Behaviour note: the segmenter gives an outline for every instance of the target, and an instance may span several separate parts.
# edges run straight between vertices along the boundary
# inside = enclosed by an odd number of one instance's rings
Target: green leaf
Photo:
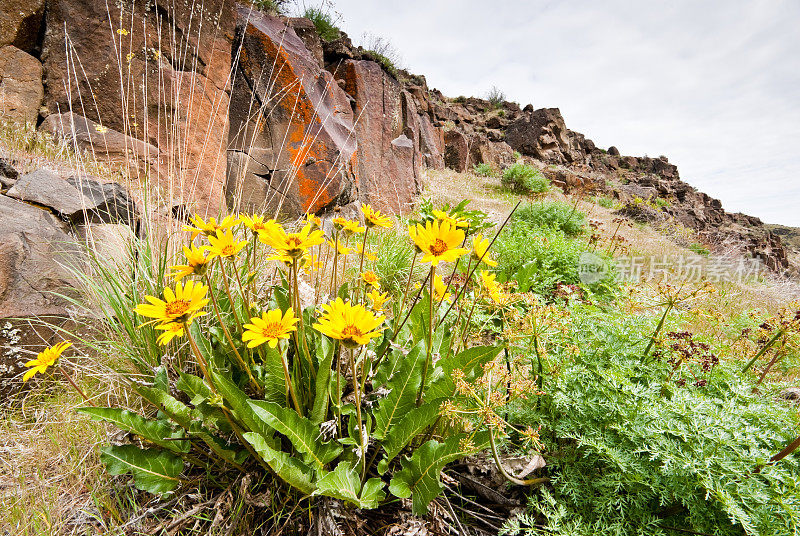
[[[449,437],[443,444],[433,440],[428,441],[415,450],[411,457],[404,460],[401,470],[395,474],[391,480],[389,488],[390,492],[400,498],[412,497],[412,512],[416,515],[426,515],[428,504],[439,495],[442,489],[440,478],[440,473],[443,467],[449,462],[467,455],[478,450],[477,444],[484,444],[483,437],[477,442],[475,448],[466,449],[462,447],[461,440],[467,437],[464,433]]]
[[[384,398],[380,400],[379,405],[374,414],[375,420],[375,429],[374,434],[377,439],[385,438],[391,427],[415,407],[417,394],[421,383],[421,368],[423,359],[422,352],[422,345],[416,345],[403,360],[398,371],[390,380],[387,386],[390,390],[389,394]]]
[[[313,470],[296,458],[290,456],[286,453],[272,448],[264,437],[257,433],[252,432],[248,432],[242,435],[263,459],[275,472],[280,478],[303,493],[309,495],[313,493],[316,488],[313,482]]]
[[[349,462],[340,462],[334,470],[325,474],[317,483],[317,489],[313,494],[333,497],[348,502],[360,508],[368,509],[375,508],[385,497],[385,493],[382,489],[384,483],[378,478],[373,478],[366,482],[362,489],[361,482],[359,475]]]
[[[159,388],[132,383],[133,389],[154,406],[163,412],[168,417],[182,427],[188,430],[190,426],[192,419],[191,409],[187,406],[168,394],[168,392]]]
[[[259,375],[259,381],[264,388],[263,399],[281,404],[285,403],[287,394],[286,385],[284,375],[282,359],[278,348],[271,348],[267,345],[262,345],[259,349],[259,353],[262,358],[262,367],[263,373]]]
[[[436,420],[439,415],[439,409],[441,401],[426,403],[419,407],[415,407],[405,414],[399,422],[389,430],[382,445],[386,453],[386,464],[394,459],[408,443],[432,424]]]
[[[336,345],[326,337],[319,337],[317,341],[319,351],[323,354],[319,362],[315,387],[315,395],[313,407],[311,415],[311,421],[318,425],[324,421],[327,415],[328,405],[330,394],[330,380],[332,372],[332,366]]]
[[[237,419],[250,431],[256,432],[268,439],[272,438],[273,433],[270,427],[266,426],[264,420],[255,414],[248,403],[250,400],[245,393],[238,388],[233,382],[224,376],[215,372],[211,372],[212,378],[217,389],[225,400]]]
[[[213,393],[203,379],[197,376],[182,372],[179,372],[180,376],[176,384],[176,388],[188,396],[192,405],[196,406],[211,397]]]
[[[185,453],[189,451],[190,447],[189,441],[183,440],[172,440],[168,438],[181,438],[184,432],[176,433],[165,421],[148,420],[136,413],[123,409],[118,408],[84,407],[76,411],[90,416],[95,420],[100,420],[112,423],[121,429],[128,431],[163,448],[177,452]]]
[[[101,454],[100,458],[111,475],[133,474],[135,486],[139,489],[156,494],[165,493],[174,489],[181,482],[178,477],[183,469],[183,460],[171,453],[156,449],[140,449],[133,445],[100,447]]]
[[[342,447],[332,442],[322,442],[319,428],[307,418],[301,417],[293,409],[285,408],[271,402],[250,400],[248,404],[256,416],[276,431],[286,436],[297,450],[305,455],[307,463],[312,461],[315,467],[320,468],[325,464],[337,457],[342,450]]]

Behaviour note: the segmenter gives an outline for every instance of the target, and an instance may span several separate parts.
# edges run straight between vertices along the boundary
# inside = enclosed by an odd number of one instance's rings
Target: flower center
[[[446,242],[439,238],[437,238],[429,247],[429,251],[435,256],[439,256],[446,252],[449,248]]]
[[[225,256],[232,256],[236,254],[236,248],[234,245],[230,244],[225,246],[222,249],[222,255]]]
[[[190,303],[188,300],[176,300],[166,304],[165,311],[166,315],[172,317],[179,317],[184,315],[187,311],[189,307]]]
[[[277,322],[272,322],[274,323],[269,323],[261,329],[261,332],[264,337],[267,338],[277,339],[283,331],[283,327],[281,323]]]
[[[356,346],[359,344],[356,340],[357,336],[359,338],[364,335],[361,330],[357,327],[353,325],[348,325],[343,328],[342,333],[343,337],[342,342],[347,346]]]

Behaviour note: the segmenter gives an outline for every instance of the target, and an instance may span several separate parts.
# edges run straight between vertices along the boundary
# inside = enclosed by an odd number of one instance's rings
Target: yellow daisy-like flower
[[[388,292],[384,293],[380,293],[378,290],[372,289],[367,295],[370,299],[372,303],[372,308],[377,312],[381,312],[385,304],[389,298]]]
[[[184,226],[184,231],[188,231],[192,233],[192,241],[199,235],[202,234],[206,236],[213,236],[220,230],[225,230],[230,229],[238,223],[238,219],[233,216],[226,216],[218,223],[214,217],[210,217],[206,223],[200,215],[196,215],[189,219],[193,226],[188,225]]]
[[[272,230],[280,225],[273,219],[265,220],[263,215],[252,214],[254,215],[241,215],[239,218],[240,222],[253,232],[257,234],[262,232],[266,232]]]
[[[288,339],[291,333],[297,329],[295,324],[300,320],[296,318],[292,309],[290,307],[283,316],[280,309],[276,309],[264,312],[261,317],[251,317],[251,324],[243,324],[245,330],[242,336],[242,341],[247,343],[248,348],[253,348],[268,343],[271,348],[275,348],[280,339]]]
[[[465,221],[457,218],[443,211],[439,210],[433,210],[433,216],[443,223],[449,223],[453,227],[467,227],[469,224]]]
[[[412,224],[407,227],[408,233],[411,239],[415,249],[416,254],[419,254],[423,252],[422,250],[416,242],[417,238],[417,225]]]
[[[356,250],[359,254],[363,254],[364,258],[368,260],[373,261],[377,259],[376,255],[364,250],[361,245],[358,245],[356,249]]]
[[[353,220],[349,220],[345,218],[341,217],[337,217],[332,220],[332,222],[335,228],[348,234],[360,234],[365,232],[366,228],[361,226],[358,221]]]
[[[322,229],[322,222],[321,218],[312,213],[306,213],[306,220],[308,225],[309,223],[312,227],[312,229]]]
[[[318,255],[307,255],[303,257],[303,261],[302,265],[308,270],[313,271],[317,271],[322,269],[323,264],[320,260]]]
[[[210,258],[206,256],[206,246],[200,247],[192,246],[190,247],[184,247],[183,250],[186,260],[186,264],[180,265],[175,265],[170,268],[174,271],[170,275],[177,281],[189,275],[196,275],[201,276],[205,274]]]
[[[490,243],[488,239],[484,239],[481,234],[477,234],[472,240],[473,250],[472,255],[475,260],[484,262],[486,264],[491,267],[496,267],[497,263],[487,253]]]
[[[115,31],[120,35],[126,36],[129,34],[128,30],[123,28],[120,28]]]
[[[23,382],[26,382],[37,373],[44,373],[49,367],[54,365],[65,349],[72,345],[72,342],[65,341],[48,348],[39,353],[36,358],[27,362],[24,366],[31,368],[23,375]]]
[[[434,294],[437,301],[441,302],[447,300],[451,299],[452,293],[446,292],[447,288],[442,279],[439,275],[436,275],[434,282]]]
[[[174,322],[170,322],[168,323],[160,324],[155,326],[155,329],[165,331],[157,339],[157,343],[161,345],[167,345],[174,337],[183,337],[184,333],[184,327],[182,323]]]
[[[341,241],[338,242],[338,244],[335,241],[330,240],[326,243],[333,249],[338,249],[338,254],[338,255],[342,256],[350,254],[354,251],[352,248],[348,248],[343,245]]]
[[[334,302],[322,305],[323,313],[318,323],[313,325],[314,329],[333,339],[340,340],[345,347],[354,348],[366,344],[372,339],[380,336],[385,328],[379,328],[385,319],[385,315],[377,315],[361,305],[353,305],[349,302],[344,302],[341,298],[337,298]]]
[[[210,254],[209,258],[219,257],[230,258],[235,256],[246,246],[248,242],[244,240],[238,240],[233,234],[232,230],[229,229],[224,231],[218,230],[215,236],[208,236],[209,244],[207,248]]]
[[[499,305],[506,305],[510,303],[512,296],[504,292],[500,284],[496,280],[496,275],[483,270],[480,275],[481,277],[481,284],[485,292],[492,301]]]
[[[259,233],[259,237],[260,241],[270,246],[280,254],[283,254],[293,258],[299,258],[306,254],[308,249],[324,242],[324,233],[320,230],[316,230],[312,231],[312,225],[308,222],[299,233],[286,233],[283,229],[279,227],[273,231]]]
[[[149,303],[137,305],[134,311],[143,316],[154,319],[147,323],[156,322],[166,323],[175,322],[182,323],[189,322],[196,317],[206,314],[200,310],[210,301],[206,296],[209,288],[201,283],[188,280],[185,284],[177,283],[174,291],[168,287],[164,289],[164,300],[151,296],[144,296]]]
[[[468,251],[460,246],[466,236],[464,232],[448,223],[435,221],[426,223],[424,228],[418,224],[412,238],[423,254],[422,262],[430,262],[432,266],[436,266],[441,262],[453,262]]]
[[[372,271],[366,271],[361,274],[361,279],[367,284],[372,286],[373,288],[378,289],[380,288],[380,281],[376,274]]]
[[[362,211],[365,218],[365,225],[370,228],[377,226],[385,228],[392,228],[392,222],[391,218],[385,215],[382,215],[380,211],[372,209],[371,205],[367,204],[362,204]]]

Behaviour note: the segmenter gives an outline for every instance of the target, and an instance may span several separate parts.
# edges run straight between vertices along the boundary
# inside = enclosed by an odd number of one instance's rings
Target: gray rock
[[[782,390],[779,395],[779,398],[797,403],[800,402],[800,387],[793,387]]]
[[[9,188],[14,185],[18,178],[19,174],[17,170],[9,163],[5,159],[0,158],[0,185],[3,188]]]
[[[138,220],[138,212],[135,204],[124,187],[117,183],[102,183],[90,177],[73,176],[68,178],[66,182],[73,186],[85,196],[87,209],[86,220],[98,223],[123,223],[136,230]]]
[[[8,192],[7,196],[18,200],[43,206],[53,210],[65,218],[71,219],[76,215],[81,213],[86,207],[86,201],[83,195],[74,187],[54,172],[44,169],[39,169],[20,177]]]

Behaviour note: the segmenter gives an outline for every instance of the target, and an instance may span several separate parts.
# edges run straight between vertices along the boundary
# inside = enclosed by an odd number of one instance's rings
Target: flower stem
[[[183,326],[193,352],[197,360],[202,372],[212,391],[216,394],[217,391],[208,371],[207,363],[190,332],[188,324],[184,321]]]
[[[362,248],[360,257],[359,272],[359,278],[363,271],[364,260],[366,249],[367,236],[369,231],[369,227],[367,225],[365,228],[363,241],[362,244]],[[365,281],[360,281],[363,286],[362,303],[366,298],[366,287],[367,285]]]
[[[61,365],[59,365],[58,368],[61,373],[67,380],[71,385],[80,395],[84,401],[84,402],[89,403],[89,399],[83,391],[69,375]]]
[[[244,332],[243,331],[242,324],[237,313],[236,308],[235,302],[230,291],[227,274],[225,269],[224,264],[221,258],[217,257],[218,261],[222,274],[222,278],[226,292],[230,302],[232,312],[240,334]]]
[[[359,432],[361,454],[360,458],[362,466],[361,476],[362,482],[364,479],[366,468],[366,450],[367,446],[365,441],[364,430],[362,425],[361,402],[358,377],[353,348],[349,349],[349,350],[349,358],[353,384],[357,422]]]
[[[426,384],[427,377],[432,358],[432,338],[434,327],[434,309],[433,305],[434,297],[434,286],[436,266],[432,264],[431,266],[429,280],[429,308],[428,331],[427,343],[426,358],[423,370],[421,382],[416,402],[417,407],[421,404],[424,391]]]

